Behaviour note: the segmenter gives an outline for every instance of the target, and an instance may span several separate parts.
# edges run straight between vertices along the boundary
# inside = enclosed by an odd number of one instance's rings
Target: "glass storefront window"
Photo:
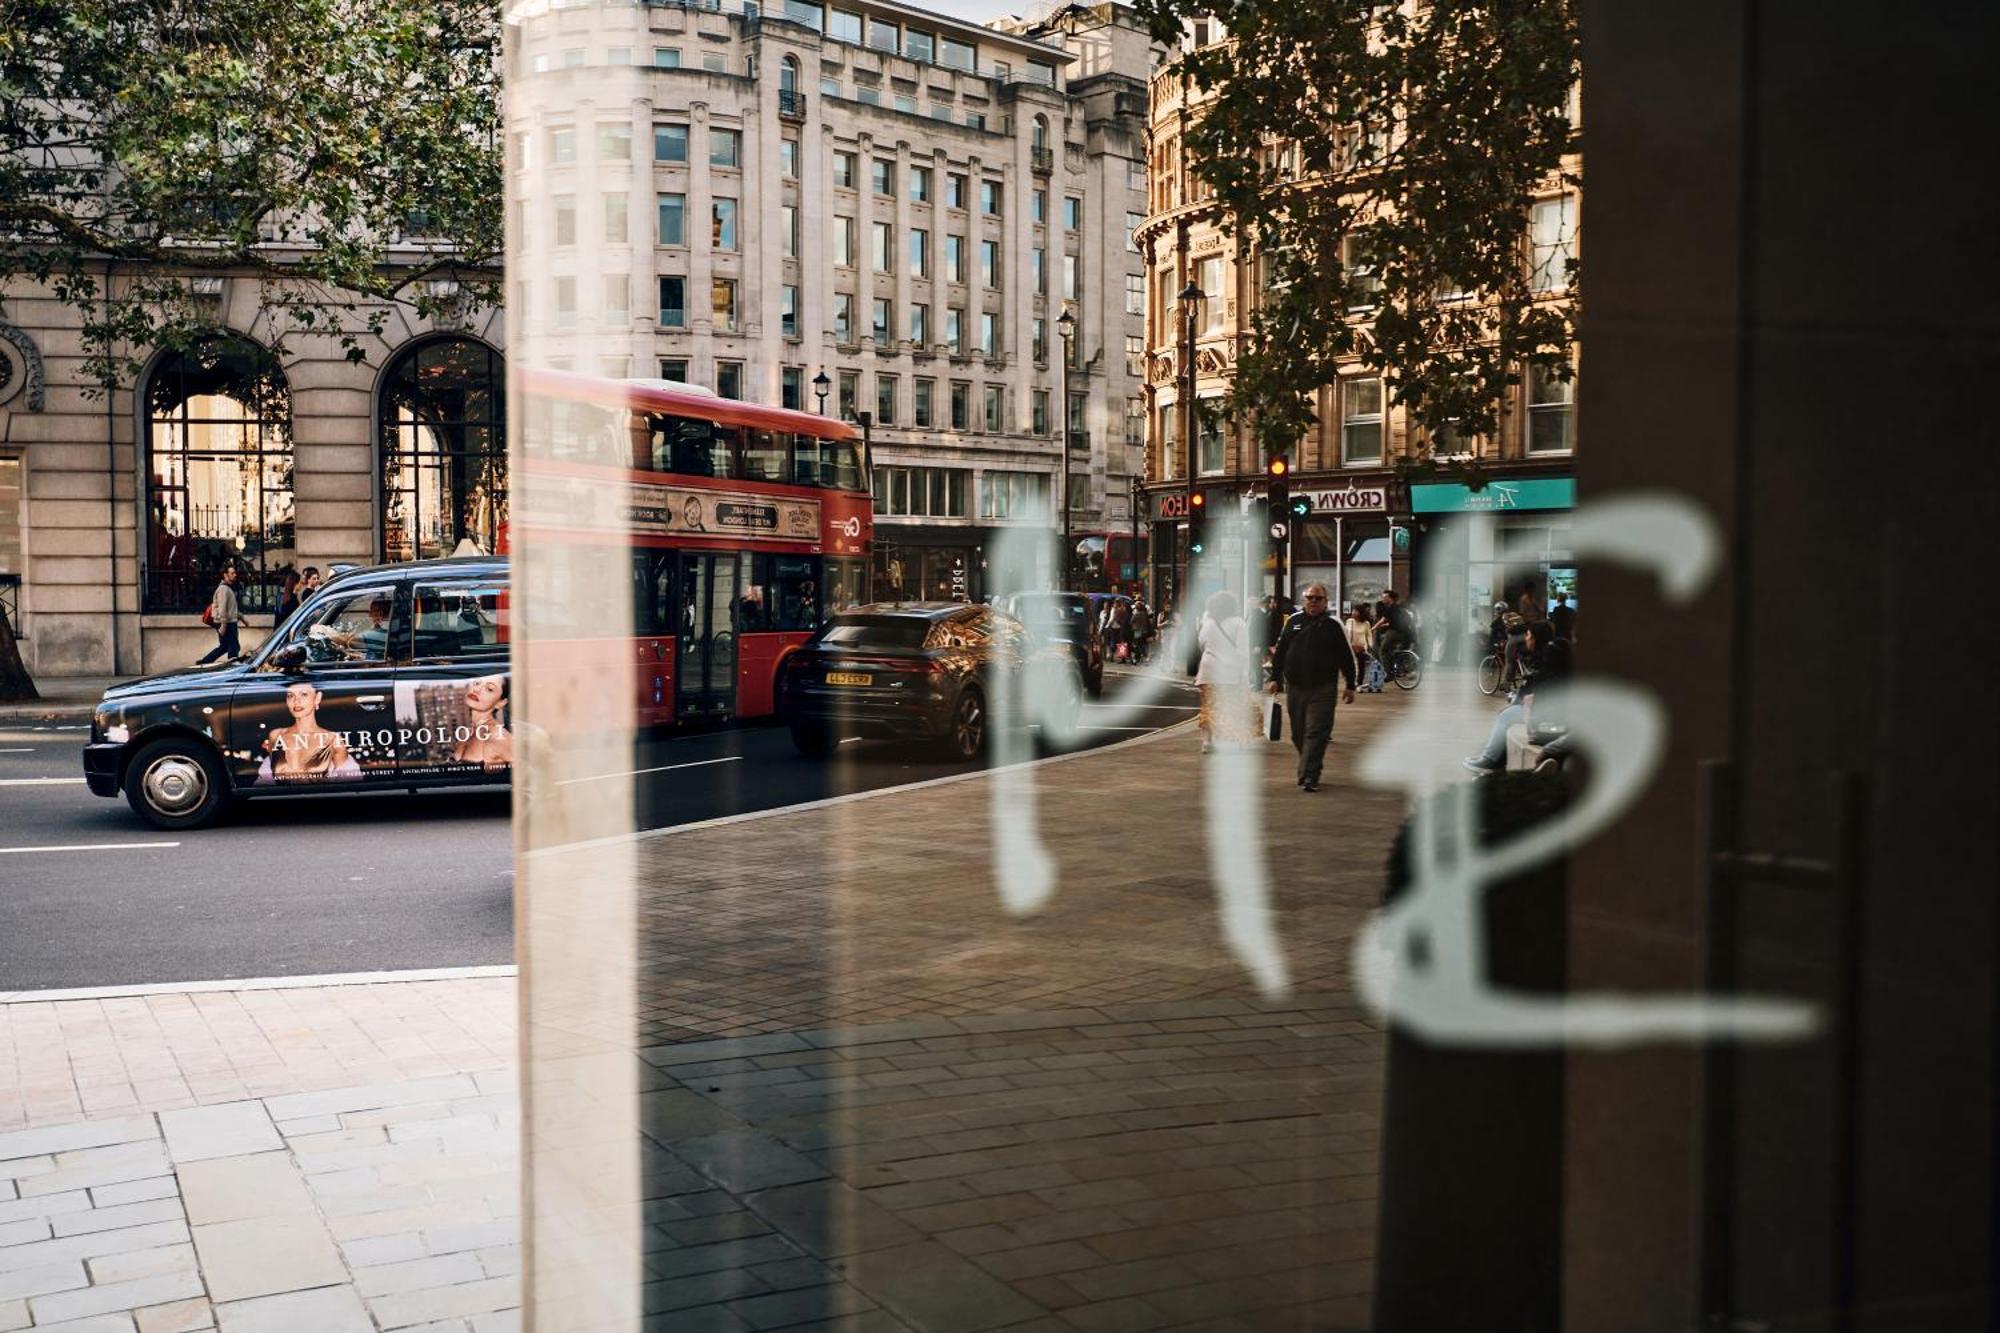
[[[238,340],[214,340],[183,353],[169,353],[153,366],[144,390],[147,493],[147,559],[142,605],[146,611],[195,613],[206,605],[223,568],[233,562],[243,571],[239,596],[245,610],[268,610],[275,604],[277,576],[295,561],[290,389],[282,371],[260,347]]]
[[[507,519],[507,466],[504,369],[499,354],[483,343],[457,337],[422,343],[398,356],[385,377],[378,426],[383,504],[381,544],[385,560],[427,559],[453,554],[466,542],[484,554],[494,552]]]

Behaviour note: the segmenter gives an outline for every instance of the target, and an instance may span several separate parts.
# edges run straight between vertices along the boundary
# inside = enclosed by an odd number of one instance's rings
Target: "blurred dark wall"
[[[1811,1043],[1717,1055],[1668,1048],[1570,1059],[1564,1319],[1570,1329],[1691,1329],[1713,1314],[1783,1329],[1989,1328],[1994,1320],[1996,984],[2000,726],[1995,701],[2000,468],[1993,395],[2000,380],[2000,176],[1988,100],[1995,6],[1946,5],[1901,12],[1859,2],[1656,6],[1585,0],[1583,291],[1579,474],[1585,502],[1636,487],[1668,487],[1705,505],[1727,535],[1721,577],[1692,607],[1668,607],[1650,582],[1607,567],[1588,567],[1584,665],[1658,690],[1676,724],[1665,765],[1637,808],[1577,858],[1572,881],[1571,972],[1576,987],[1692,988],[1708,980],[1814,998],[1835,1023]],[[1732,762],[1736,794],[1719,805],[1729,849],[1834,861],[1845,837],[1861,852],[1858,897],[1809,874],[1790,884],[1748,877],[1713,900],[1704,868],[1702,762]],[[1839,817],[1834,783],[1855,772],[1860,817]]]

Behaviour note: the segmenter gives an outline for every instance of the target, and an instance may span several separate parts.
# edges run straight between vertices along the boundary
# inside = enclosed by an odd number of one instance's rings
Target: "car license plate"
[[[826,682],[831,685],[864,686],[872,684],[872,675],[864,673],[830,671],[825,676]]]

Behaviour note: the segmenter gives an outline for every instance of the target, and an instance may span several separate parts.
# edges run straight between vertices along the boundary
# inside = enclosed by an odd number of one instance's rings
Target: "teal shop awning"
[[[1521,510],[1544,510],[1573,508],[1575,503],[1575,483],[1573,478],[1540,478],[1520,480],[1492,480],[1476,491],[1463,484],[1420,484],[1411,486],[1411,502],[1414,513],[1501,512]]]

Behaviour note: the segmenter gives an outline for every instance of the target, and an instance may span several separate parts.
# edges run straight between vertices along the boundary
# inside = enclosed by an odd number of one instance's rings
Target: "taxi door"
[[[394,691],[396,724],[400,739],[399,780],[411,787],[509,783],[512,777],[514,742],[511,713],[511,635],[507,621],[507,581],[504,569],[452,573],[414,580],[411,590],[412,650],[398,672]]]
[[[398,660],[408,642],[406,592],[399,584],[381,584],[333,591],[289,621],[284,643],[265,657],[267,666],[239,683],[232,697],[225,756],[236,788],[260,794],[292,788],[358,787],[394,782],[397,775],[397,736],[393,709]]]

